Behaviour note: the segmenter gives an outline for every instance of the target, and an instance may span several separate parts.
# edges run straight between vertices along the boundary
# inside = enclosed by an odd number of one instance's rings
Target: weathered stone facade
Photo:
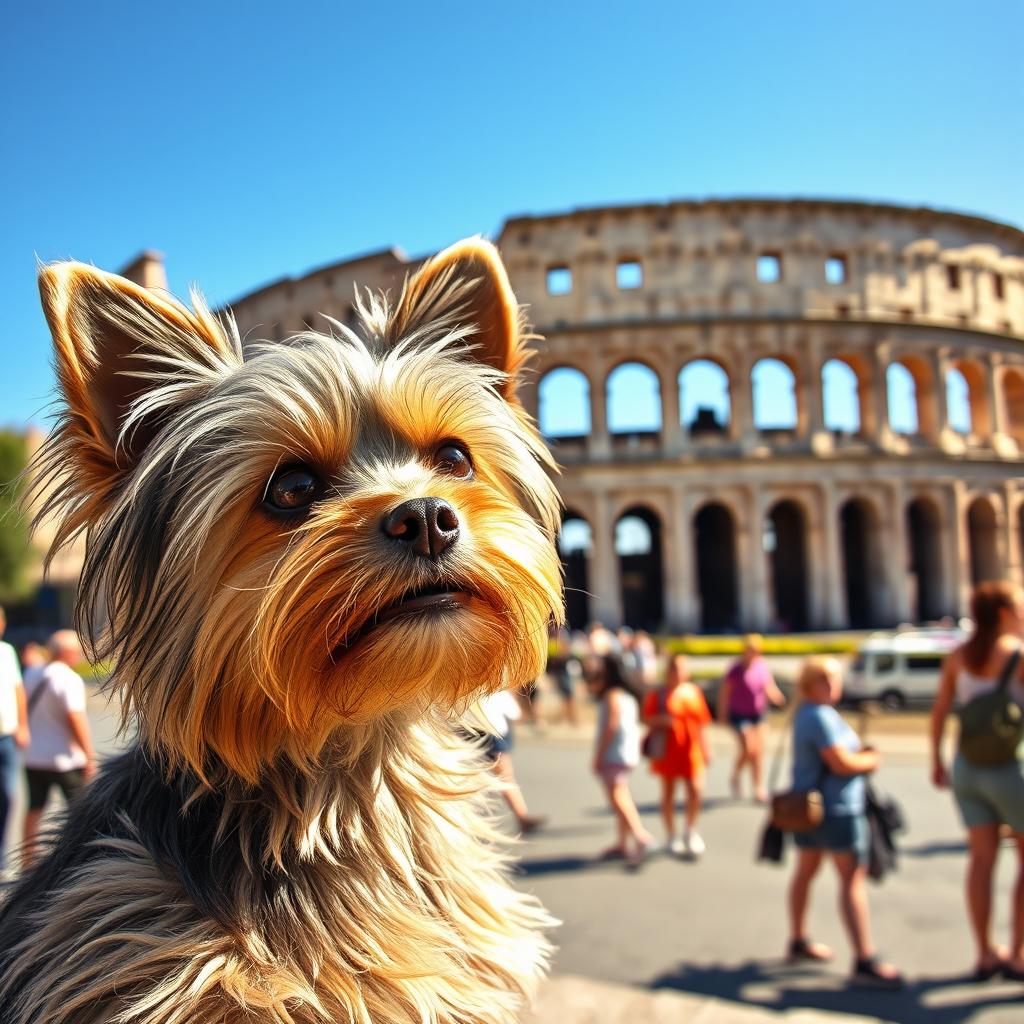
[[[590,431],[550,439],[563,471],[559,483],[570,518],[586,520],[592,540],[567,558],[572,618],[690,630],[816,628],[876,625],[964,614],[972,581],[997,575],[1021,582],[1024,497],[1024,231],[967,215],[877,204],[753,199],[602,208],[507,220],[497,240],[516,290],[540,336],[532,376],[520,397],[545,426],[545,387],[551,372],[569,369],[588,408]],[[230,304],[244,334],[275,339],[317,323],[319,313],[349,320],[355,285],[394,289],[417,263],[390,249],[274,283]],[[657,429],[618,432],[609,427],[608,404],[613,372],[625,364],[641,364],[652,378]],[[697,359],[716,364],[728,379],[728,423],[704,410],[684,424],[679,389],[687,367]],[[796,417],[786,425],[758,423],[754,380],[760,360],[773,360],[794,391]],[[821,375],[833,360],[856,376],[858,424],[842,431],[829,426]],[[895,365],[904,367],[913,392],[912,428],[893,426],[886,382]],[[640,517],[649,532],[647,552],[617,555],[615,525],[626,515]],[[951,372],[967,391],[971,423],[952,425],[946,396]]]

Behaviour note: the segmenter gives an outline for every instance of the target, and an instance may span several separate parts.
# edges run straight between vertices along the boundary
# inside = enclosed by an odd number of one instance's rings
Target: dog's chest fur
[[[21,882],[0,916],[0,1020],[4,1024],[147,1024],[273,1022],[512,1021],[543,968],[548,950],[539,930],[550,923],[540,906],[507,886],[495,835],[479,809],[483,779],[466,761],[461,744],[441,727],[420,725],[361,736],[358,753],[340,750],[330,772],[305,782],[282,774],[260,791],[194,794],[193,779],[162,780],[137,749],[114,761],[71,815],[58,843],[38,869]]]

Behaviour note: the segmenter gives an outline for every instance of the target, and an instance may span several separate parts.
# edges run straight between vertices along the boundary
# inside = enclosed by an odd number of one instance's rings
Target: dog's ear
[[[528,354],[521,310],[512,291],[505,268],[495,246],[480,238],[470,238],[457,243],[433,257],[408,281],[391,319],[389,334],[396,340],[441,318],[452,318],[458,326],[468,328],[466,344],[474,357],[506,375],[499,388],[506,399],[514,400],[517,375]]]
[[[66,405],[64,428],[76,459],[89,476],[115,476],[137,459],[168,415],[206,390],[236,353],[222,326],[196,295],[194,312],[170,297],[147,290],[126,279],[77,262],[64,262],[42,267],[39,276],[42,304],[54,340],[57,372]]]

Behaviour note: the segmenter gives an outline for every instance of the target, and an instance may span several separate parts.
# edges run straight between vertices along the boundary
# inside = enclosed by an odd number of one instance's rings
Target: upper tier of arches
[[[618,453],[633,457],[701,448],[738,446],[737,454],[755,447],[810,448],[819,454],[860,445],[898,453],[930,447],[958,455],[971,451],[993,451],[1002,457],[1017,458],[1024,454],[1024,355],[969,346],[958,352],[953,346],[886,342],[872,345],[780,346],[775,350],[763,345],[744,351],[737,345],[672,357],[658,344],[632,346],[643,358],[631,357],[622,345],[612,352],[570,350],[564,360],[553,355],[523,399],[563,461]]]

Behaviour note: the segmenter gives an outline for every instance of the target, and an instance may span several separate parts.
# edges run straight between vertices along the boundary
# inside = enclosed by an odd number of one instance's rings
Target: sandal
[[[787,960],[792,963],[804,961],[819,962],[830,962],[833,958],[833,951],[826,946],[811,941],[805,938],[790,940],[787,953]]]
[[[1007,970],[1013,970],[1006,962],[997,959],[988,966],[984,967],[980,965],[976,966],[969,978],[971,982],[982,983],[988,981],[1000,974],[1004,975]],[[1024,981],[1024,973],[1020,979]]]
[[[855,987],[894,991],[904,988],[904,978],[898,973],[890,974],[882,970],[882,965],[877,956],[874,956],[856,960],[850,979],[850,984]]]
[[[997,969],[1004,980],[1016,982],[1024,982],[1024,970],[1016,967],[1009,963],[1002,963]]]

